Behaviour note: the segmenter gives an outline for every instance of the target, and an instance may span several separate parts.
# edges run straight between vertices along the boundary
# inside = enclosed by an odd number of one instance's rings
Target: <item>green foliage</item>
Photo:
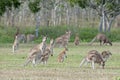
[[[95,36],[98,32],[98,29],[96,28],[86,27],[82,28],[71,26],[67,27],[69,26],[51,26],[49,27],[39,27],[39,37],[37,39],[36,38],[34,42],[37,43],[41,42],[43,36],[47,36],[48,37],[47,42],[49,42],[51,38],[55,39],[60,36],[64,34],[65,34],[66,31],[70,30],[72,32],[70,40],[70,42],[73,42],[76,34],[78,34],[80,38],[80,41],[83,42],[90,42]],[[14,35],[16,32],[16,28],[10,27],[6,27],[0,26],[0,36],[1,40],[0,38],[0,43],[12,43],[14,40]],[[120,41],[120,37],[119,33],[120,35],[119,29],[111,29],[113,30],[109,33],[106,33],[106,34],[111,41],[113,42],[118,41],[116,42]],[[26,27],[21,27],[20,29],[20,33],[23,33],[27,35],[28,34],[35,34],[35,27],[28,27],[24,28]]]
[[[120,11],[120,6],[119,3],[120,5],[119,1],[118,3],[114,0],[110,1],[112,0],[108,0],[106,4],[108,4],[106,6],[108,10],[112,10],[116,12]]]
[[[29,2],[29,5],[28,5],[31,11],[34,13],[38,12],[40,9],[40,4],[39,6],[40,0],[36,0],[33,2]]]
[[[86,8],[87,6],[87,0],[68,0],[68,2],[72,5],[70,6],[75,6],[73,5],[77,4],[82,8]]]
[[[87,1],[85,0],[78,0],[77,2],[81,8],[86,8],[87,4]]]
[[[20,4],[21,4],[19,0],[1,0],[0,3],[0,17],[6,10],[7,7],[10,11],[12,8],[12,7],[17,8],[19,8]]]
[[[0,26],[0,43],[9,43],[13,42],[15,32],[15,28],[10,27],[6,27]]]
[[[78,7],[84,8],[89,7],[96,10],[96,8],[99,9],[101,9],[99,8],[104,6],[105,10],[107,10],[107,13],[111,13],[109,14],[112,15],[117,16],[113,14],[117,14],[114,12],[120,12],[120,1],[118,0],[67,0],[71,5],[72,6],[76,5],[77,4],[80,6]],[[118,13],[117,15],[119,15]],[[113,12],[112,13],[112,11],[113,11]]]

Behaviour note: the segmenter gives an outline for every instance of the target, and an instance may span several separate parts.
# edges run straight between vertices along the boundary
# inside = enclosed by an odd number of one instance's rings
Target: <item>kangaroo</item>
[[[57,38],[56,37],[55,44],[57,45],[66,47],[68,44],[70,38],[71,32],[72,31],[69,31],[67,32],[63,35]]]
[[[49,58],[50,54],[51,54],[52,57],[54,55],[52,54],[51,53],[50,49],[47,48],[45,51],[46,52],[42,55],[41,55],[40,59],[42,59],[40,61],[44,63],[42,64],[47,64],[47,62]]]
[[[70,39],[71,31],[67,31],[65,35],[62,37],[63,39],[62,45],[65,47],[67,46]]]
[[[50,41],[50,44],[47,46],[51,53],[51,54],[55,53],[53,52],[54,44],[54,40],[52,38]]]
[[[44,62],[42,63],[46,64],[49,58],[49,55],[53,56],[53,52],[54,42],[53,38],[52,40],[51,38],[50,45],[47,46],[44,53],[40,56],[36,56],[35,60],[36,58],[36,62],[39,61],[38,64],[40,62]]]
[[[25,34],[18,34],[18,39],[20,43],[25,43],[26,42],[26,38]]]
[[[24,65],[25,66],[30,62],[34,63],[32,64],[35,65],[36,63],[35,58],[38,56],[44,55],[42,54],[45,52],[46,46],[46,41],[47,37],[43,37],[42,42],[38,45],[32,48],[29,53],[27,60]]]
[[[27,40],[27,44],[28,43],[32,41],[36,38],[34,34],[27,34],[27,38],[26,36]]]
[[[96,50],[92,50],[90,51],[89,51],[86,57],[81,61],[80,66],[81,67],[85,62],[89,62],[92,63],[92,68],[95,69],[94,64],[95,63],[100,64],[98,65],[102,65],[103,70],[104,69],[105,63],[108,59],[110,56],[111,54],[112,56],[111,52],[107,51],[103,51],[101,54],[97,51]]]
[[[107,43],[112,46],[111,40],[110,42],[109,40],[106,36],[105,34],[100,33],[96,35],[90,43],[90,46],[95,40],[99,40],[100,41],[100,45],[102,45],[103,42],[103,44],[107,44]]]
[[[19,47],[19,43],[18,36],[16,34],[15,39],[12,47],[13,49],[13,54]]]
[[[92,51],[89,51],[86,57],[81,61],[80,66],[81,67],[85,62],[89,63],[87,62],[92,63],[92,68],[95,69],[94,64],[97,63],[103,66],[101,67],[104,68],[105,63],[102,57],[99,52],[95,50],[90,50]]]
[[[74,43],[76,46],[79,45],[79,37],[76,33],[76,36],[74,42]]]
[[[58,62],[63,62],[66,57],[67,59],[66,51],[68,51],[68,50],[65,46],[65,49],[61,52],[59,53],[58,58]]]
[[[112,54],[110,51],[102,51],[101,56],[102,56],[104,61],[106,62],[108,59]]]

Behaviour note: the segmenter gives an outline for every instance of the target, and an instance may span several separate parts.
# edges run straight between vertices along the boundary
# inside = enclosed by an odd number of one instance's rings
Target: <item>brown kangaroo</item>
[[[16,34],[15,39],[12,47],[13,49],[13,54],[19,47],[19,43],[18,36]]]
[[[66,51],[68,51],[68,50],[65,46],[65,49],[61,52],[59,53],[58,58],[58,62],[63,62],[66,57],[67,59]]]
[[[107,59],[113,54],[109,51],[103,51],[101,54],[103,58],[104,62],[105,61],[109,60]]]
[[[52,55],[50,49],[47,48],[44,53],[45,54],[42,54],[40,58],[40,62],[43,62],[43,64],[46,64],[48,60],[50,55],[53,56],[53,53]]]
[[[68,44],[70,38],[71,32],[72,31],[68,31],[63,35],[62,35],[59,37],[55,39],[55,44],[61,46],[66,47]]]
[[[35,38],[36,38],[34,34],[27,34],[26,39],[27,39],[27,43],[28,43],[35,40]]]
[[[89,63],[88,62],[92,63],[92,68],[95,69],[94,64],[96,63],[103,66],[102,67],[104,70],[105,63],[111,54],[109,51],[104,51],[100,54],[99,52],[95,50],[90,50],[92,51],[89,51],[86,57],[81,61],[80,66],[81,67],[85,62]]]
[[[38,63],[43,62],[45,64],[46,64],[48,60],[50,55],[53,56],[53,51],[54,45],[54,41],[55,40],[51,39],[50,43],[46,48],[44,53],[43,54],[39,56],[40,55],[36,56],[35,60],[36,59],[35,61]]]
[[[79,37],[77,33],[74,41],[74,43],[76,46],[79,45]]]
[[[24,65],[25,66],[30,62],[34,63],[33,64],[33,65],[36,64],[35,58],[38,56],[44,55],[42,54],[45,52],[46,46],[46,41],[47,37],[43,37],[42,42],[38,45],[32,48],[29,53],[28,56],[27,60]]]
[[[112,47],[112,45],[111,41],[107,38],[105,34],[101,33],[100,33],[96,35],[90,43],[90,45],[96,40],[100,41],[100,45],[102,45],[102,43],[105,44],[106,43],[107,45],[107,43],[111,45]]]

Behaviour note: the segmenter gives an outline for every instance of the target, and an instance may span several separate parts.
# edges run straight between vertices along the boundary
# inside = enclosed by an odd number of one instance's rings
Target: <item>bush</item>
[[[39,37],[35,39],[37,40],[33,41],[36,43],[40,43],[42,39],[43,34],[44,36],[47,35],[48,37],[47,42],[49,42],[52,37],[54,39],[64,34],[65,32],[66,31],[71,30],[72,34],[71,35],[70,42],[73,42],[75,37],[76,33],[79,35],[81,42],[90,42],[95,36],[98,32],[98,29],[97,28],[85,27],[84,28],[69,26],[70,27],[66,26],[52,26],[48,27],[40,27],[39,30]],[[14,27],[6,27],[0,26],[0,43],[13,43],[14,39],[14,35],[16,32],[16,28]],[[115,42],[116,41],[120,41],[120,37],[119,33],[120,35],[119,29],[112,29],[110,33],[106,33],[106,34],[110,39],[110,40]],[[35,27],[20,27],[20,32],[26,34],[35,34]]]

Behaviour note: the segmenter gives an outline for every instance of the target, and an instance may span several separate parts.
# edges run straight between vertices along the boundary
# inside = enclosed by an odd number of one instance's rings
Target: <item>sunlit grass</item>
[[[68,48],[67,57],[63,63],[59,63],[57,60],[58,54],[64,49],[62,48],[54,48],[54,55],[50,57],[47,64],[46,65],[42,64],[38,64],[37,66],[33,67],[32,63],[25,67],[23,65],[26,60],[29,50],[36,44],[21,44],[19,50],[14,54],[12,53],[12,49],[11,44],[8,44],[1,46],[0,51],[0,79],[5,80],[43,80],[119,80],[120,74],[120,64],[119,60],[120,54],[120,47],[119,49],[120,43],[113,43],[113,46],[99,46],[99,44],[98,43],[94,43],[92,46],[88,46],[88,44],[86,43],[82,43],[78,46],[74,46],[71,42],[68,46]],[[106,63],[105,68],[106,69],[101,69],[97,64],[95,65],[96,69],[94,70],[92,70],[90,65],[86,65],[81,67],[81,69],[79,66],[80,62],[87,53],[87,52],[91,50],[97,50],[100,52],[102,52],[104,50],[109,50],[112,54],[112,55],[108,60]]]

